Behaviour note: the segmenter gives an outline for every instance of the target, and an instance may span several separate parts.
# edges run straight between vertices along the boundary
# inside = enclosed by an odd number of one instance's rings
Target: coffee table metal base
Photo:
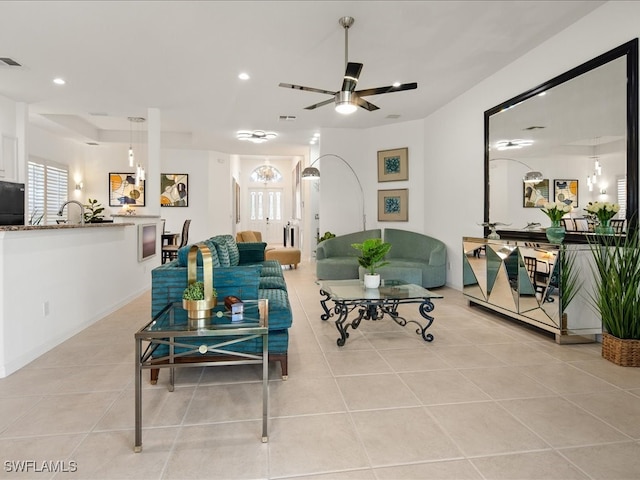
[[[337,314],[335,323],[340,336],[337,340],[337,346],[343,346],[349,337],[348,328],[357,329],[362,320],[370,320],[374,321],[381,320],[387,315],[393,319],[397,324],[404,327],[411,323],[417,325],[416,334],[421,335],[424,340],[428,342],[433,341],[433,335],[426,332],[435,319],[428,314],[434,310],[434,305],[430,298],[399,300],[401,299],[377,299],[368,301],[364,300],[340,300],[332,299],[328,293],[321,289],[319,293],[325,297],[320,302],[325,313],[320,316],[324,322]],[[408,320],[398,314],[399,304],[417,303],[420,315],[428,322],[424,325],[413,319]],[[358,308],[358,317],[347,322],[350,313]],[[332,310],[326,305],[330,299],[335,304]]]

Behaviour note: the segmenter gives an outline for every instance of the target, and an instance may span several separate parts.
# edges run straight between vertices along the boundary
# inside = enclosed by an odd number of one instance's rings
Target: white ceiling
[[[321,128],[366,128],[423,118],[605,2],[595,1],[119,1],[19,2],[1,1],[0,6],[0,57],[11,57],[23,67],[0,66],[0,95],[29,104],[32,122],[81,142],[129,142],[130,133],[129,116],[146,116],[148,107],[160,108],[164,146],[212,150],[243,155],[306,155],[310,137]],[[344,31],[337,20],[346,15],[356,18],[349,32],[349,61],[364,63],[358,89],[391,85],[394,81],[418,83],[418,89],[366,98],[381,109],[370,113],[362,109],[350,116],[337,115],[331,104],[309,112],[303,108],[331,97],[320,94],[277,87],[282,82],[338,91],[344,74]],[[260,145],[235,140],[235,132],[242,129],[276,131],[279,138]],[[65,77],[67,84],[59,87],[51,82],[55,76]],[[244,70],[252,78],[242,83],[237,77]],[[281,115],[296,115],[294,122],[279,121]]]

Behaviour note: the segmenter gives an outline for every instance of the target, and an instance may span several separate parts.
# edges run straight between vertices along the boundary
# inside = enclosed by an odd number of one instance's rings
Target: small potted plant
[[[548,202],[544,206],[541,211],[546,214],[551,221],[551,226],[545,230],[546,235],[549,242],[555,244],[560,244],[563,242],[565,235],[565,228],[559,224],[563,216],[572,211],[572,206],[563,202]]]
[[[212,289],[212,297],[208,300],[206,299],[204,282],[199,281],[189,284],[183,293],[183,307],[188,313],[188,318],[197,319],[206,318],[210,316],[211,309],[213,309],[217,304],[217,293],[215,289]]]
[[[103,217],[102,212],[105,210],[97,200],[95,199],[88,198],[88,203],[84,205],[85,211],[84,215],[84,219],[85,223],[99,223],[103,222]]]
[[[599,234],[615,234],[613,227],[610,224],[611,219],[619,212],[620,208],[618,204],[606,202],[589,202],[585,208],[585,210],[592,219],[597,220],[597,225],[594,231]]]
[[[385,256],[389,251],[392,245],[379,238],[373,238],[367,239],[362,243],[355,243],[350,246],[362,252],[358,259],[359,265],[368,271],[364,276],[364,280],[365,288],[378,288],[380,284],[380,274],[375,270],[389,263],[383,260]]]

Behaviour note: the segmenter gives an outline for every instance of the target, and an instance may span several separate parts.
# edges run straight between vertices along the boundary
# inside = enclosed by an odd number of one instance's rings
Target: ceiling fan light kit
[[[379,107],[363,99],[364,96],[376,95],[414,89],[417,89],[417,83],[398,84],[396,83],[390,86],[374,88],[359,91],[355,90],[363,65],[362,63],[348,62],[348,31],[354,22],[354,17],[341,17],[338,22],[344,29],[345,33],[345,72],[341,89],[338,91],[332,91],[285,83],[279,83],[280,87],[302,90],[330,95],[334,98],[305,107],[305,109],[310,110],[335,102],[335,111],[342,114],[350,114],[356,111],[358,106],[366,110],[371,111],[378,110]]]

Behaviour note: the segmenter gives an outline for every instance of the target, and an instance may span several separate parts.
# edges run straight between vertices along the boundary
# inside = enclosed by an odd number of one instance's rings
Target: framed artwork
[[[397,181],[408,180],[408,148],[401,148],[399,149],[379,151],[378,154],[378,182]]]
[[[396,189],[394,190],[378,190],[378,221],[408,221],[408,189]]]
[[[549,203],[549,179],[543,179],[542,181],[536,184],[523,182],[523,208],[543,208],[545,203]]]
[[[114,207],[122,206],[126,205],[131,206],[145,206],[145,196],[144,181],[141,181],[136,187],[135,177],[135,173],[109,173],[109,206]]]
[[[563,203],[570,205],[574,208],[578,207],[578,180],[570,179],[554,179],[553,183],[554,185],[554,201]]]
[[[188,174],[169,174],[163,173],[161,176],[160,187],[161,191],[160,196],[160,203],[161,207],[188,207]]]

